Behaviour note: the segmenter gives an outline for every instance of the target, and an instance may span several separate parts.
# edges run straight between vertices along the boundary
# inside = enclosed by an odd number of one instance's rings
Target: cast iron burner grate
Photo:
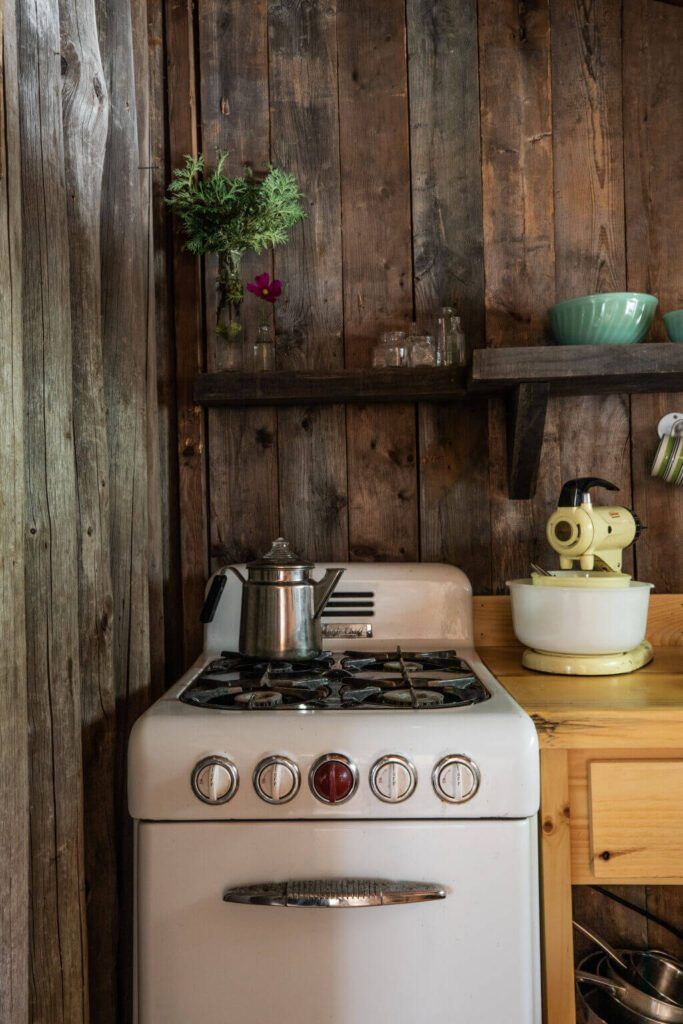
[[[306,661],[268,661],[227,652],[207,666],[180,695],[180,700],[190,705],[226,710],[426,710],[439,710],[468,707],[488,699],[491,695],[467,663],[453,650],[405,653],[398,646],[395,651],[384,653],[348,652],[338,653],[326,652],[318,658]]]

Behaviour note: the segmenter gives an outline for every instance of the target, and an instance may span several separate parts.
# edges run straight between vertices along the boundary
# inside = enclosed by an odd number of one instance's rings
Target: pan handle
[[[575,979],[579,982],[586,982],[609,990],[615,995],[620,998],[626,993],[626,989],[621,985],[616,982],[602,976],[591,973],[580,969],[575,969]]]
[[[575,929],[597,945],[605,952],[610,959],[617,963],[620,967],[629,977],[632,973],[628,965],[618,951],[613,948],[609,943],[584,925],[575,920],[572,922]]]

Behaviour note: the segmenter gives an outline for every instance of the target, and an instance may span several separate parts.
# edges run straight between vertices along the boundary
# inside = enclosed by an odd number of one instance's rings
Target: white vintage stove
[[[129,748],[129,807],[136,821],[137,1019],[140,1024],[446,1024],[526,1024],[540,1022],[537,859],[538,755],[534,725],[484,667],[473,646],[472,593],[465,575],[451,566],[420,564],[349,564],[323,615],[326,654],[311,663],[265,663],[237,655],[241,584],[230,575],[205,636],[205,652],[188,673],[136,722]]]

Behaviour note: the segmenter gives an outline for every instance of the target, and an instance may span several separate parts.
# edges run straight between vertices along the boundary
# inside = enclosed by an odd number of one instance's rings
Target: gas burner
[[[207,666],[179,697],[190,705],[228,710],[402,710],[463,708],[486,700],[490,695],[467,663],[452,650],[404,654],[398,646],[394,652],[345,652],[336,655],[328,652],[310,661],[268,661],[227,652]]]
[[[235,695],[234,702],[236,705],[243,706],[250,709],[270,709],[275,708],[281,705],[283,701],[283,697],[281,693],[275,691],[263,690],[264,691],[257,690],[249,692],[244,691]]]
[[[391,660],[383,663],[382,668],[385,671],[396,671],[400,672],[404,669],[409,672],[414,671],[418,671],[422,669],[422,663],[415,661],[410,661],[406,662],[401,660]]]
[[[409,689],[388,690],[383,696],[384,703],[391,705],[403,707],[428,708],[442,706],[445,701],[445,695],[435,690]]]

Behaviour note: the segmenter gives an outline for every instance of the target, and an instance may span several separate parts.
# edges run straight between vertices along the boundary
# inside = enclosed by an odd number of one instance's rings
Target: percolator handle
[[[590,488],[599,486],[611,491],[618,491],[620,488],[616,485],[602,478],[592,477],[585,477],[569,480],[563,485],[558,503],[558,507],[577,507],[581,505],[582,501],[582,497]]]

